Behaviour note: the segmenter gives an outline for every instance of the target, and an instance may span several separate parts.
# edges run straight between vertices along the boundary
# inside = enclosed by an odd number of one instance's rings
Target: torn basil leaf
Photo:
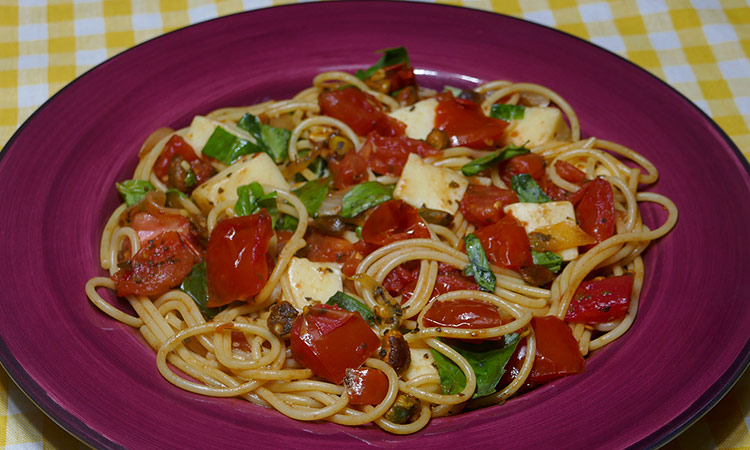
[[[247,154],[260,152],[260,148],[255,144],[245,139],[243,139],[229,132],[221,126],[217,126],[209,138],[201,152],[205,155],[209,156],[229,165],[241,157]]]
[[[203,261],[193,266],[191,271],[186,277],[180,285],[180,289],[191,297],[196,303],[204,317],[211,319],[220,312],[222,308],[214,307],[216,308],[207,307],[208,298],[208,294],[206,278],[206,263]]]
[[[281,128],[275,127],[261,123],[257,117],[251,114],[245,113],[238,123],[238,127],[248,132],[256,140],[259,150],[267,153],[278,165],[287,159],[289,142],[291,135],[291,131]]]
[[[467,276],[473,276],[481,290],[488,292],[494,292],[496,285],[496,278],[490,267],[490,265],[480,240],[472,232],[464,238],[465,242],[466,250],[469,259],[469,263],[463,270],[463,274]]]
[[[238,216],[244,216],[257,213],[262,208],[266,209],[271,217],[275,218],[277,211],[276,199],[277,195],[276,191],[264,193],[262,186],[256,182],[249,183],[251,184],[239,186],[237,189],[238,198],[234,208],[235,212]]]
[[[516,192],[520,202],[525,203],[544,203],[552,201],[544,192],[530,174],[518,174],[511,177],[511,189]]]
[[[562,262],[562,258],[561,256],[549,251],[543,252],[537,252],[533,250],[531,251],[534,264],[540,265],[555,273],[559,272],[561,270]]]
[[[530,152],[528,149],[522,146],[520,147],[511,145],[487,154],[468,163],[461,167],[462,173],[466,176],[472,176],[492,167],[500,162],[507,160],[513,157],[526,154]]]
[[[371,181],[356,185],[343,196],[342,203],[342,210],[340,214],[342,218],[351,218],[379,204],[392,199],[393,186],[385,185],[378,182]]]
[[[297,218],[290,215],[282,214],[276,222],[275,227],[276,231],[294,231],[297,229],[299,221]]]
[[[519,120],[524,118],[525,112],[525,107],[521,105],[500,104],[496,104],[491,106],[490,117],[507,121],[514,120]]]
[[[327,302],[328,305],[336,305],[350,312],[359,312],[363,319],[368,322],[371,326],[375,324],[375,318],[374,314],[366,305],[355,298],[340,291],[337,291]]]
[[[328,193],[331,180],[330,178],[326,178],[322,179],[314,180],[309,181],[299,188],[293,191],[293,192],[305,206],[311,217],[315,217]]]
[[[155,190],[155,188],[148,180],[138,180],[133,179],[129,180],[126,180],[120,183],[115,183],[116,188],[125,201],[128,206],[131,206],[141,201],[149,191]]]
[[[379,50],[378,53],[383,53],[383,56],[372,66],[366,70],[358,70],[355,75],[361,80],[365,80],[374,74],[379,69],[403,63],[409,64],[409,58],[408,53],[405,47],[401,46],[401,47]]]

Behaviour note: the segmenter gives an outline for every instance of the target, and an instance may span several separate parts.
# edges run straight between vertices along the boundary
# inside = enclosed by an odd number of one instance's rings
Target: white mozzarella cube
[[[411,363],[404,375],[405,380],[410,380],[423,375],[438,375],[438,371],[434,365],[434,359],[430,348],[410,348]]]
[[[230,133],[240,138],[256,143],[256,140],[248,133],[243,130],[231,125],[227,124],[202,116],[195,116],[191,124],[184,137],[194,150],[200,155],[207,142],[217,126],[220,126]]]
[[[453,170],[434,166],[424,162],[417,154],[410,154],[394,190],[394,198],[400,199],[417,208],[425,207],[446,212],[455,215],[458,209],[459,203],[463,196],[469,183],[465,177]]]
[[[508,141],[513,144],[518,146],[525,145],[528,147],[535,147],[554,140],[557,135],[566,133],[568,127],[560,110],[553,107],[526,107],[524,110],[524,115],[523,119],[513,120],[506,131]]]
[[[312,262],[305,258],[292,257],[286,276],[291,286],[291,293],[294,306],[300,311],[314,301],[325,303],[338,291],[343,291],[341,264],[335,263]]]
[[[507,214],[510,214],[523,225],[528,235],[541,228],[548,227],[562,222],[569,221],[575,224],[575,211],[571,202],[567,201],[557,201],[559,202],[536,203],[516,203],[505,206],[503,211]],[[574,247],[557,252],[563,260],[568,261],[575,259],[578,255],[578,247]]]
[[[390,116],[402,122],[406,125],[405,133],[408,138],[424,140],[434,128],[436,112],[438,101],[433,98],[420,101],[412,105],[399,109],[388,114]]]
[[[288,191],[290,187],[286,180],[269,155],[265,153],[250,154],[242,157],[235,163],[220,172],[196,188],[192,194],[196,204],[204,212],[208,212],[214,206],[229,200],[236,201],[237,197],[237,187],[255,182]]]

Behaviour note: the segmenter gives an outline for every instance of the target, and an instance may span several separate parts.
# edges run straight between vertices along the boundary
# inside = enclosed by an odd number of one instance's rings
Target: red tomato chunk
[[[459,299],[450,301],[436,301],[430,306],[423,319],[423,325],[426,327],[445,327],[478,329],[490,328],[499,326],[503,323],[496,306],[483,301],[468,299]]]
[[[312,370],[316,375],[339,385],[343,381],[347,370],[360,367],[381,345],[378,337],[359,314],[343,310],[337,306],[321,304],[309,307],[296,320],[291,333],[291,348],[293,356],[299,363]]]
[[[599,243],[614,235],[615,227],[615,219],[614,196],[612,188],[609,182],[602,178],[597,178],[582,188],[583,192],[576,207],[576,216],[582,229]],[[586,249],[591,248],[593,245],[584,247]]]
[[[354,151],[349,151],[340,162],[332,157],[328,161],[328,165],[333,179],[333,183],[336,188],[340,190],[350,186],[358,184],[367,180],[367,160],[358,153]]]
[[[400,200],[390,200],[377,206],[364,223],[362,229],[362,238],[366,243],[381,246],[405,239],[426,238],[431,237],[427,225],[414,207]]]
[[[514,175],[523,174],[531,175],[539,184],[545,176],[545,163],[542,157],[534,153],[529,153],[513,157],[508,160],[501,163],[499,167],[499,173],[502,179],[509,185],[511,184],[511,179]]]
[[[350,404],[355,405],[375,405],[381,403],[385,398],[388,392],[389,384],[387,376],[382,371],[371,368],[363,368],[359,369],[347,369],[344,381],[346,385]]]
[[[501,189],[495,186],[469,185],[459,205],[460,210],[466,219],[472,224],[478,227],[490,225],[500,220],[504,215],[503,207],[509,204],[518,203],[518,197],[511,189]]]
[[[494,264],[519,272],[521,268],[533,265],[533,261],[530,248],[530,243],[525,230],[512,216],[507,215],[492,225],[477,229],[474,234],[479,238],[489,261]]]
[[[448,137],[451,146],[466,146],[480,149],[493,147],[501,142],[504,130],[507,126],[507,122],[485,116],[479,105],[469,100],[456,98],[451,94],[447,92],[439,94],[436,98],[439,102],[436,111],[435,128],[444,131]]]
[[[206,273],[209,299],[206,306],[212,307],[224,305],[236,300],[249,300],[263,289],[269,274],[267,255],[268,246],[273,233],[270,216],[264,209],[258,213],[250,215],[225,219],[217,223],[210,236],[206,255]]]
[[[353,131],[359,135],[364,136],[373,130],[382,135],[391,136],[403,135],[405,128],[404,124],[384,113],[380,104],[377,100],[354,87],[320,93],[318,100],[322,113],[342,121],[351,127]]]
[[[403,136],[381,136],[373,132],[369,134],[367,140],[363,146],[359,153],[368,160],[369,166],[375,173],[383,175],[387,174],[396,176],[400,176],[410,153],[414,153],[423,158],[441,153],[441,151],[429,145],[422,141],[413,139]]]
[[[590,323],[604,323],[619,319],[625,316],[628,310],[633,284],[633,277],[629,275],[620,275],[599,280],[587,281],[580,284],[574,296],[565,318],[568,321]]]

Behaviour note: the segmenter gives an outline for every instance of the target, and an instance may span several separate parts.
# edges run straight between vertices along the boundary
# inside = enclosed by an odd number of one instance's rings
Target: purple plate
[[[15,382],[55,421],[88,444],[98,448],[228,448],[284,445],[293,449],[312,443],[331,446],[442,447],[500,441],[506,448],[614,448],[656,446],[672,438],[714,405],[750,363],[750,313],[745,292],[750,215],[750,180],[747,164],[725,134],[694,105],[655,77],[607,51],[560,32],[509,17],[454,7],[404,3],[315,3],[265,9],[209,21],[162,36],[123,53],[89,71],[45,103],[13,137],[0,156],[0,359]],[[473,80],[508,79],[546,84],[567,99],[579,114],[585,134],[616,141],[643,153],[661,170],[661,179],[651,190],[671,197],[681,210],[677,228],[646,253],[647,278],[637,321],[628,334],[589,359],[585,374],[565,378],[501,405],[434,422],[414,436],[393,436],[375,428],[348,428],[328,423],[303,423],[239,400],[201,397],[171,386],[156,371],[154,354],[133,330],[104,316],[88,303],[83,287],[88,278],[102,273],[98,265],[98,242],[105,220],[119,202],[112,183],[131,177],[142,141],[155,127],[185,127],[193,116],[219,107],[287,97],[309,85],[314,75],[324,70],[365,68],[375,60],[376,49],[406,45],[425,85],[470,85]],[[659,208],[645,207],[645,220],[655,227],[664,216]]]

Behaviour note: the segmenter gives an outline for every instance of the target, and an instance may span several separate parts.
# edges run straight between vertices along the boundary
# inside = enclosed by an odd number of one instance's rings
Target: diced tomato
[[[575,209],[576,215],[581,228],[590,235],[599,243],[614,235],[615,227],[615,219],[614,196],[612,188],[609,182],[602,178],[597,178],[582,188],[583,192]],[[595,244],[583,248],[587,250]]]
[[[332,174],[334,186],[339,190],[354,185],[358,184],[367,180],[367,160],[358,153],[354,151],[348,151],[341,161],[331,158],[328,159],[328,166]]]
[[[334,305],[321,304],[308,307],[296,320],[292,329],[290,343],[293,357],[301,364],[310,369],[318,376],[337,384],[343,381],[347,369],[359,368],[380,346],[380,340],[360,314],[346,311]]]
[[[462,271],[450,265],[441,262],[438,266],[438,272],[433,291],[430,297],[431,299],[441,294],[458,290],[479,290],[478,286],[473,278],[468,277],[462,274]],[[419,274],[419,269],[417,266],[416,270],[410,273],[411,279],[397,292],[391,292],[392,296],[402,295],[401,302],[404,303],[410,299],[414,292]],[[389,276],[394,272],[392,271]]]
[[[399,240],[430,237],[429,229],[414,207],[400,200],[390,200],[377,206],[366,220],[362,228],[362,238],[366,243],[383,246]]]
[[[570,327],[555,316],[533,317],[530,324],[534,330],[537,350],[532,370],[524,386],[529,387],[541,384],[569,375],[581,373],[585,370],[585,361],[579,350],[577,342],[573,336]],[[499,385],[507,385],[517,376],[526,357],[527,351],[527,344],[525,338],[518,346],[506,367],[506,371]]]
[[[169,167],[172,159],[178,156],[187,161],[196,178],[195,183],[191,185],[191,188],[196,187],[211,177],[215,172],[211,164],[201,159],[190,145],[179,135],[173,135],[166,143],[160,155],[154,164],[153,169],[155,175],[162,180],[166,180],[169,174]]]
[[[263,289],[268,278],[269,272],[267,254],[269,242],[274,233],[271,224],[271,218],[263,208],[259,213],[222,220],[216,224],[210,236],[206,256],[206,274],[209,299],[207,303],[209,307],[221,306],[236,300],[249,300]]]
[[[305,237],[308,246],[308,250],[306,256],[310,261],[321,262],[332,262],[343,263],[351,253],[355,252],[354,245],[345,239],[327,235],[312,231]]]
[[[555,162],[554,166],[557,173],[561,178],[569,182],[574,183],[579,183],[585,179],[585,173],[566,161],[560,160]]]
[[[519,174],[528,174],[532,176],[537,183],[541,182],[545,175],[545,163],[542,157],[534,153],[529,153],[513,157],[499,164],[499,175],[509,186],[512,176]]]
[[[350,253],[344,261],[342,271],[346,276],[351,277],[355,275],[358,266],[364,258],[378,248],[377,246],[367,243],[361,239],[353,244],[354,252]]]
[[[581,283],[575,293],[565,318],[568,321],[590,323],[604,323],[619,319],[625,316],[628,310],[633,284],[633,277],[629,275],[621,275]]]
[[[369,166],[375,173],[383,175],[385,174],[399,176],[401,173],[410,153],[415,153],[423,158],[432,155],[440,154],[441,151],[429,145],[422,141],[409,138],[405,136],[381,136],[371,131],[367,140],[360,151],[360,154],[367,159]]]
[[[497,307],[489,303],[482,301],[470,299],[459,299],[450,301],[439,301],[433,302],[427,311],[423,319],[423,326],[428,327],[446,327],[476,329],[490,328],[499,326],[503,323]]]
[[[377,369],[364,367],[360,369],[347,369],[344,381],[346,385],[349,399],[349,404],[356,405],[373,405],[381,403],[385,398],[388,392],[389,384],[387,376],[381,371]]]
[[[193,250],[196,255],[201,256],[202,252],[199,242],[198,234],[194,227],[186,217],[178,214],[154,214],[142,211],[135,214],[132,219],[131,226],[137,233],[141,246],[144,246],[150,240],[158,236],[167,231],[175,231],[181,234],[185,240],[187,245]]]
[[[439,102],[436,111],[435,128],[444,131],[448,137],[451,146],[465,146],[482,149],[491,147],[500,143],[504,131],[507,126],[507,122],[485,116],[479,105],[470,100],[454,97],[450,92],[443,92],[436,97]]]
[[[157,296],[166,292],[171,288],[181,283],[199,259],[181,234],[175,231],[166,231],[156,237],[149,239],[128,262],[129,267],[119,269],[112,277],[119,296],[134,295]]]
[[[385,114],[379,102],[355,87],[348,87],[343,89],[324,92],[319,95],[318,101],[323,114],[338,119],[350,126],[356,134],[363,136],[374,130],[380,134],[390,136],[396,136],[404,133],[405,125],[397,120]]]
[[[391,272],[390,271],[383,281],[382,286],[389,291],[392,296],[396,296],[401,295],[405,287],[413,283],[415,283],[419,276],[419,266],[417,261],[411,261],[395,267]]]
[[[496,223],[476,230],[474,234],[479,238],[488,259],[493,264],[519,272],[522,267],[529,266],[533,264],[529,240],[525,230],[512,216],[506,215]]]
[[[501,189],[495,186],[486,186],[470,184],[467,189],[458,207],[466,219],[466,220],[477,227],[481,227],[495,223],[504,216],[503,207],[509,204],[518,203],[518,198],[515,192],[509,189]]]
[[[395,65],[383,68],[390,80],[389,85],[389,93],[392,93],[407,86],[416,84],[416,79],[411,66],[406,63],[401,63]]]

